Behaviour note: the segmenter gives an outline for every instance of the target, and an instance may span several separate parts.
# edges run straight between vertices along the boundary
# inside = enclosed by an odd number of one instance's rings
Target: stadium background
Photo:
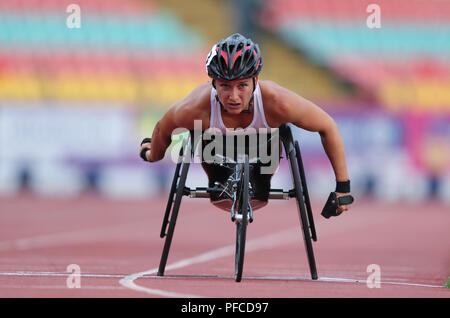
[[[172,103],[184,97],[197,85],[208,80],[204,65],[207,53],[214,43],[234,32],[239,32],[259,43],[264,61],[261,79],[273,80],[320,105],[336,119],[344,140],[354,195],[360,200],[367,197],[386,202],[417,202],[431,199],[450,205],[450,26],[450,1],[388,0],[366,1],[293,0],[241,1],[199,0],[0,0],[0,196],[20,196],[30,193],[48,197],[75,197],[91,191],[108,198],[138,199],[154,196],[165,199],[175,165],[169,160],[150,165],[140,160],[137,153],[141,139],[151,135],[155,123]],[[311,196],[323,201],[334,186],[334,176],[317,134],[298,130],[298,134],[304,158]],[[381,28],[369,28],[367,6],[372,3],[378,4],[381,10]],[[66,10],[71,3],[80,5],[81,28],[69,28],[72,12]],[[291,181],[287,166],[282,166],[274,179],[274,185],[284,186]],[[207,181],[198,164],[190,170],[191,179],[202,185]]]

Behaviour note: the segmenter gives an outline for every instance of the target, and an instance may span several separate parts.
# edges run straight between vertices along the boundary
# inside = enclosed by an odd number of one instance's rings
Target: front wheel
[[[236,221],[236,242],[235,265],[235,281],[240,282],[242,278],[245,251],[246,233],[248,223],[249,201],[249,164],[248,155],[245,155],[245,159],[243,164],[242,164],[239,184],[238,189],[238,209]]]

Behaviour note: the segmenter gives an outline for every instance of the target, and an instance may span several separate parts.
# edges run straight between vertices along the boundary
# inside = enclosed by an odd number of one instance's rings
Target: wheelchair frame
[[[298,212],[304,240],[312,280],[318,280],[316,264],[313,250],[312,241],[317,241],[317,237],[312,212],[302,158],[298,141],[294,141],[292,130],[293,125],[289,123],[279,127],[280,137],[285,150],[286,158],[289,162],[294,188],[288,191],[281,189],[270,189],[269,195],[269,199],[285,199],[295,198],[297,202]],[[188,172],[190,164],[190,160],[186,160],[187,156],[193,156],[194,152],[194,141],[191,130],[191,138],[186,138],[183,142],[179,155],[179,159],[177,163],[163,220],[160,235],[161,238],[166,237],[157,275],[163,277],[169,253],[180,206],[183,195],[193,198],[209,198],[210,194],[213,189],[204,187],[189,188],[185,186]],[[238,255],[239,225],[237,222],[236,263],[236,274],[235,278],[236,282],[240,282],[242,275],[242,266],[244,255]],[[247,222],[247,217],[245,217],[244,226],[243,245],[245,249],[245,234]],[[189,139],[191,143],[190,153],[186,153],[186,146]],[[238,270],[238,262],[240,262],[240,273]]]

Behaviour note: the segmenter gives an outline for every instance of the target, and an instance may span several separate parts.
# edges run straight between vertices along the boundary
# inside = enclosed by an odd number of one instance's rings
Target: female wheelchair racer
[[[343,142],[336,124],[330,116],[315,104],[288,90],[272,82],[257,80],[262,67],[262,58],[257,44],[239,34],[234,34],[213,46],[207,58],[206,69],[213,81],[199,85],[185,98],[172,105],[157,124],[153,132],[151,143],[146,140],[141,143],[140,154],[145,161],[157,161],[162,159],[171,142],[171,134],[176,129],[182,127],[190,131],[194,130],[194,121],[200,121],[203,132],[210,128],[226,130],[240,127],[267,128],[280,128],[280,134],[291,168],[293,178],[296,184],[292,192],[300,203],[306,200],[306,182],[299,172],[303,169],[299,147],[293,139],[289,123],[306,130],[318,132],[336,176],[336,190],[331,193],[322,214],[326,217],[338,215],[349,209],[349,205],[353,200],[350,194],[350,182],[347,170]],[[263,206],[271,196],[270,191],[270,175],[262,176],[257,170],[265,167],[261,165],[253,167],[251,172],[244,155],[244,159],[233,167],[221,169],[216,166],[211,171],[207,165],[203,165],[210,179],[205,196],[210,197],[213,203],[219,203],[223,196],[245,193],[250,182],[249,195],[255,206]],[[191,151],[185,151],[181,157],[183,165],[177,164],[171,195],[175,195],[175,204],[171,216],[176,220],[181,196],[188,192],[184,187]],[[317,277],[310,242],[315,233],[309,235],[308,220],[300,207],[301,218],[310,262],[312,277]],[[160,274],[163,274],[175,222],[167,221],[173,199],[169,197],[168,208],[163,226],[169,222],[166,244],[160,266]],[[228,179],[233,175],[239,174],[232,183],[233,194],[227,186]],[[235,197],[235,208],[246,204],[247,200],[242,200]],[[195,189],[192,195],[198,197],[203,192]],[[309,222],[312,223],[312,214],[309,210]],[[252,213],[252,203],[246,207]],[[247,218],[247,212],[243,211],[243,218]],[[181,168],[181,175],[177,176]],[[252,173],[253,179],[248,175]],[[235,190],[240,186],[240,191]]]

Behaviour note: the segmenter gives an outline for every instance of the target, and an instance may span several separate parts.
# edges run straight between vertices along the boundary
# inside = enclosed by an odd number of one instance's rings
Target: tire
[[[303,236],[309,264],[312,279],[317,280],[318,278],[315,259],[312,244],[312,240],[308,223],[308,219],[304,201],[302,191],[299,169],[297,165],[295,154],[294,152],[291,152],[289,156],[292,171],[293,181],[295,186],[298,209]]]
[[[166,237],[162,254],[158,271],[157,276],[163,276],[164,274],[166,264],[173,237],[173,235],[183,194],[188,172],[190,164],[190,160],[186,160],[182,164],[180,176],[176,179],[179,179],[178,182],[175,193],[175,197],[171,214],[167,233],[165,236]],[[190,154],[185,155],[189,156]]]
[[[160,234],[160,238],[164,238],[166,234],[167,225],[169,220],[168,220],[173,204],[174,198],[176,193],[178,181],[180,177],[180,173],[181,163],[181,162],[177,163],[172,181],[171,187],[167,204],[166,203],[166,208],[163,222]]]
[[[304,170],[303,163],[299,146],[298,141],[295,141],[295,149],[298,167],[299,167],[299,171],[300,175],[302,188],[304,196],[304,201],[306,208],[308,220],[309,227],[311,231],[311,236],[313,241],[317,241],[317,236],[314,222],[312,210],[307,185],[306,178]]]
[[[236,222],[236,241],[235,264],[235,281],[240,282],[242,278],[244,260],[246,237],[246,233],[248,222],[249,198],[249,166],[248,155],[245,155],[245,159],[242,165],[241,174],[241,180],[238,189],[239,193],[238,202],[238,214],[242,215],[242,220]]]

